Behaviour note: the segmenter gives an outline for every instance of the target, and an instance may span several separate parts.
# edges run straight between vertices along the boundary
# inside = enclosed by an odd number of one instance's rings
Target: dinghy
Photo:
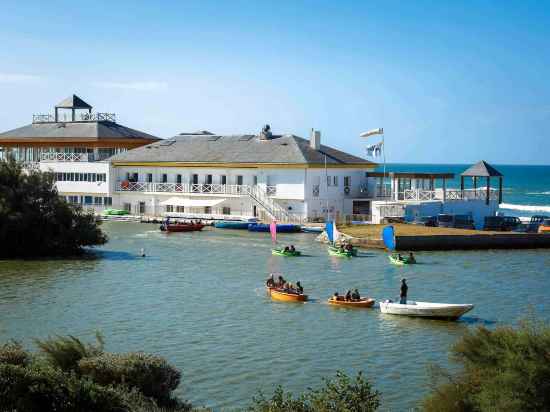
[[[282,289],[268,288],[269,293],[272,299],[277,301],[294,302],[304,302],[308,300],[308,295],[300,294],[292,292],[286,292]]]
[[[343,257],[351,257],[353,256],[353,252],[349,251],[342,251],[338,248],[337,247],[329,246],[328,249],[328,254],[332,256]]]
[[[272,249],[272,255],[281,256],[294,257],[302,255],[300,251],[293,251],[289,250],[285,251],[284,249]]]
[[[474,304],[457,304],[435,303],[427,302],[407,301],[407,304],[401,304],[389,301],[388,300],[379,303],[381,312],[387,314],[410,316],[438,319],[455,320],[467,312],[474,308]]]
[[[329,304],[338,306],[358,308],[369,308],[373,306],[375,302],[375,300],[370,298],[363,298],[359,300],[351,301],[342,300],[338,299],[338,300],[333,297],[327,300]]]

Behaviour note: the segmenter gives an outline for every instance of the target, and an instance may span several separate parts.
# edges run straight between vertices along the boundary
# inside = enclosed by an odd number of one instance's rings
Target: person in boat
[[[335,292],[333,296],[333,299],[337,301],[339,301],[343,300],[343,297],[338,294],[340,293],[336,292]]]
[[[404,260],[401,254],[399,253],[397,257],[397,258],[399,261],[403,261]]]
[[[294,246],[295,245],[290,245],[290,252],[294,253],[296,250]]]
[[[271,273],[266,282],[266,286],[269,287],[275,287],[275,283],[273,273],[272,275]]]
[[[410,252],[407,260],[407,263],[412,264],[416,263],[416,260],[412,252]]]
[[[284,251],[286,253],[290,252],[290,250],[288,246],[285,246]]]
[[[296,286],[296,292],[299,294],[303,294],[304,290],[300,282],[301,281],[297,281]]]
[[[403,278],[401,282],[400,295],[400,304],[407,304],[407,300],[408,286],[406,282],[406,279]]]
[[[355,289],[352,294],[351,297],[353,301],[359,301],[361,298],[360,293],[359,295],[358,289]]]
[[[350,290],[348,290],[345,296],[345,300],[347,301],[351,301],[352,299],[352,294]]]
[[[344,245],[342,243],[339,247],[339,252],[344,253],[345,251]]]
[[[349,242],[347,245],[346,243],[345,249],[346,251],[351,252],[353,251],[353,247]]]
[[[281,288],[282,287],[284,286],[286,282],[284,278],[280,275],[278,278],[278,282],[277,282],[276,286]]]

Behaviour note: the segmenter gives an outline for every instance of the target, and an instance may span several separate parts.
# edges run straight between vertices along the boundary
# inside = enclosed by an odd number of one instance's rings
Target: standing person
[[[406,282],[406,279],[403,278],[401,282],[400,295],[400,304],[407,304],[407,300],[408,286]]]

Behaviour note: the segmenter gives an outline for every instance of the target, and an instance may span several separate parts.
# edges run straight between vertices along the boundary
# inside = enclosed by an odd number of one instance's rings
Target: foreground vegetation
[[[13,341],[0,347],[0,411],[22,412],[46,411],[69,412],[75,411],[124,412],[180,412],[199,411],[173,395],[181,380],[181,373],[162,358],[142,353],[113,354],[104,351],[103,341],[99,335],[95,344],[85,344],[73,336],[36,341],[40,352],[31,354]],[[427,412],[443,411],[454,412],[524,411],[529,410],[550,411],[550,327],[539,323],[525,322],[518,328],[502,327],[492,330],[482,327],[466,333],[452,348],[451,357],[462,366],[459,372],[451,374],[441,369],[435,369],[433,391],[422,401],[422,409]],[[360,373],[352,379],[339,371],[334,378],[325,380],[322,387],[297,396],[278,387],[270,398],[260,393],[245,410],[251,412],[369,412],[378,410],[381,402],[380,395]]]
[[[77,254],[81,252],[83,247],[104,244],[107,239],[100,229],[93,215],[85,212],[79,207],[71,206],[59,197],[52,174],[35,171],[24,171],[19,163],[12,160],[0,161],[0,245],[0,258],[56,256],[64,256]]]

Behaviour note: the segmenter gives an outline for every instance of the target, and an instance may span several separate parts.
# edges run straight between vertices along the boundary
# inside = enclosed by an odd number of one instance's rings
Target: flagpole
[[[325,177],[326,193],[325,191],[326,199],[326,211],[327,215],[326,220],[327,222],[329,219],[329,210],[328,203],[329,205],[328,196],[328,178],[327,161],[327,157],[325,152],[324,157],[324,163],[325,173]]]

